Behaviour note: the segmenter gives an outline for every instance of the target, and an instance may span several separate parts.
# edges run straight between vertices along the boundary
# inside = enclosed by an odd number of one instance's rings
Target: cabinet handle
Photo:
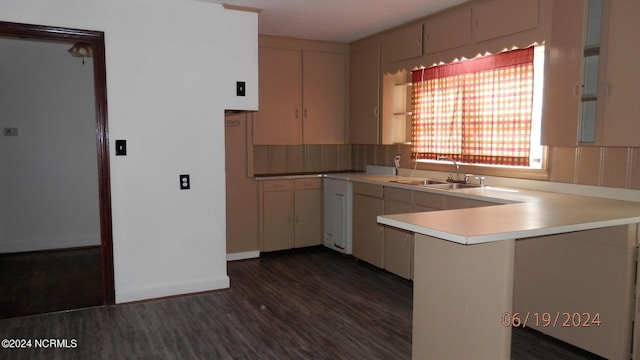
[[[273,188],[278,189],[282,188],[284,186],[281,184],[273,184]]]
[[[379,236],[382,237],[383,235],[383,229],[381,226],[379,229]]]
[[[418,35],[416,38],[416,44],[419,48],[421,46],[422,40],[421,42],[422,38],[422,37]]]
[[[608,98],[610,96],[611,92],[611,81],[608,81],[606,86],[605,89],[605,94]]]
[[[307,110],[305,107],[304,112],[304,117],[306,120],[308,116],[307,115]]]
[[[374,106],[373,113],[375,117],[378,117],[379,113],[379,110],[377,106],[375,108]]]
[[[579,95],[579,90],[581,86],[580,84],[576,83],[573,88],[573,92],[574,96],[578,97]]]

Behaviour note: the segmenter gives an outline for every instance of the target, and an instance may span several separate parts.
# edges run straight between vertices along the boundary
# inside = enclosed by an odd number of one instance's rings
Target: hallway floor
[[[14,317],[89,307],[103,304],[101,256],[99,247],[50,251],[28,253],[0,254],[0,319]]]

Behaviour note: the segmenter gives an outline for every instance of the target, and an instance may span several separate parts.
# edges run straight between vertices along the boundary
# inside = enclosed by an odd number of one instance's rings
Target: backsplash
[[[632,189],[640,189],[640,148],[622,147],[550,147],[548,152],[549,158],[549,181],[564,183]],[[400,153],[402,158],[401,163],[401,168],[412,168],[410,145],[352,145],[353,157],[352,161],[354,170],[363,170],[367,164],[376,165],[393,166],[393,158]],[[424,165],[420,165],[418,169],[427,169]]]
[[[632,189],[640,189],[640,148],[624,147],[553,147],[549,149],[550,165],[550,180],[558,182]]]
[[[330,144],[326,145],[254,145],[254,174],[280,174],[314,172],[326,172],[335,171],[352,170],[352,145],[341,145]]]
[[[401,168],[413,168],[409,145],[346,145],[312,145],[254,146],[254,174],[278,174],[351,170],[364,171],[367,165],[393,166],[395,155],[401,155]],[[564,183],[632,189],[640,189],[640,148],[624,147],[549,147],[549,181]],[[423,164],[418,169],[428,169]]]

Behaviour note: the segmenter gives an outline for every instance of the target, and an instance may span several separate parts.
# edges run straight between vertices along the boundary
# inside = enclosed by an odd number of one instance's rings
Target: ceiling
[[[351,42],[367,36],[425,16],[464,2],[467,0],[209,0],[218,3],[223,3],[238,6],[262,9],[258,16],[260,34],[292,37],[308,39],[343,42]]]

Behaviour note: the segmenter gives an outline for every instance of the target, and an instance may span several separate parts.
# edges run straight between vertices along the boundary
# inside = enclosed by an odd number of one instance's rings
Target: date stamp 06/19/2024
[[[502,326],[507,327],[554,327],[560,327],[564,328],[575,327],[600,327],[602,323],[599,312],[593,313],[585,312],[504,312],[500,319]]]

